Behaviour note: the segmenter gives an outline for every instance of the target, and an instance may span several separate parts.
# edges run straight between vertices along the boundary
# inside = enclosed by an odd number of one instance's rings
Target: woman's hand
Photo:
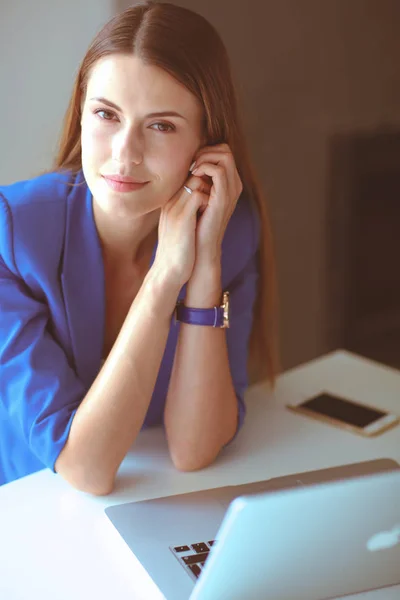
[[[154,264],[168,274],[168,279],[180,288],[191,278],[193,271],[199,272],[203,268],[220,267],[222,241],[229,221],[243,188],[232,154],[227,143],[214,146],[204,147],[197,152],[194,169],[182,188],[173,196],[161,210],[158,232],[158,245]],[[193,193],[188,192],[184,186],[188,187]]]
[[[198,213],[199,209],[206,207],[209,197],[211,185],[199,177],[191,176],[183,184],[191,189],[192,193],[188,192],[184,186],[168,201],[161,211],[158,229],[158,245],[153,267],[167,276],[169,282],[179,289],[189,280],[194,267],[196,256],[196,232]]]
[[[200,270],[203,266],[207,269],[220,264],[222,241],[228,224],[243,189],[243,185],[236,167],[234,158],[227,143],[219,145],[204,147],[199,150],[195,158],[195,164],[192,174],[199,178],[206,175],[210,185],[208,204],[204,204],[200,209],[201,216],[198,221],[196,231],[196,246],[195,269]]]

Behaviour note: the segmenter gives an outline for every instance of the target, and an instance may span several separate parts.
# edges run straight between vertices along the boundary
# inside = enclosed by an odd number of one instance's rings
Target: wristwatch
[[[178,321],[189,324],[196,325],[209,326],[221,328],[229,328],[229,292],[225,291],[223,294],[223,300],[221,306],[205,309],[194,308],[186,307],[183,303],[183,301],[179,301],[176,306],[175,313],[175,323]]]

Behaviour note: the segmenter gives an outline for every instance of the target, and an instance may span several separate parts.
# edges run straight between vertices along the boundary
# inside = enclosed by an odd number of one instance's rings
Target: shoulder
[[[66,206],[66,200],[72,188],[70,184],[76,177],[69,172],[49,172],[30,179],[20,181],[7,185],[0,186],[0,255],[5,263],[9,266],[15,262],[14,247],[16,239],[22,244],[27,254],[35,244],[44,245],[58,236],[59,232],[64,229]]]
[[[0,186],[0,198],[3,197],[3,201],[6,199],[11,208],[15,209],[20,206],[31,206],[33,202],[40,205],[50,201],[54,202],[54,198],[59,198],[65,196],[71,188],[69,184],[73,182],[74,176],[69,172],[50,172],[39,175],[30,179],[18,181],[14,183]]]
[[[224,279],[229,281],[242,271],[257,252],[259,247],[261,228],[261,223],[257,207],[255,202],[245,189],[240,196],[236,206],[227,227],[222,246],[222,262],[225,273]]]

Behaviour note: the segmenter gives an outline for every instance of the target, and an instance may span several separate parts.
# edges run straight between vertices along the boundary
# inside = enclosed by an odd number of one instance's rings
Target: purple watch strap
[[[189,324],[218,327],[222,327],[224,322],[224,311],[222,307],[216,307],[209,309],[200,309],[187,307],[182,304],[184,303],[178,303],[176,309],[176,320]]]

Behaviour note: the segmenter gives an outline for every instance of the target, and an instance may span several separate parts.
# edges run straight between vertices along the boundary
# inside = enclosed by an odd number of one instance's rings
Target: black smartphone
[[[290,404],[286,406],[291,410],[331,424],[338,427],[344,428],[365,436],[372,436],[377,435],[400,422],[400,417],[396,415],[371,406],[362,404],[356,401],[335,395],[325,391],[296,405]]]

